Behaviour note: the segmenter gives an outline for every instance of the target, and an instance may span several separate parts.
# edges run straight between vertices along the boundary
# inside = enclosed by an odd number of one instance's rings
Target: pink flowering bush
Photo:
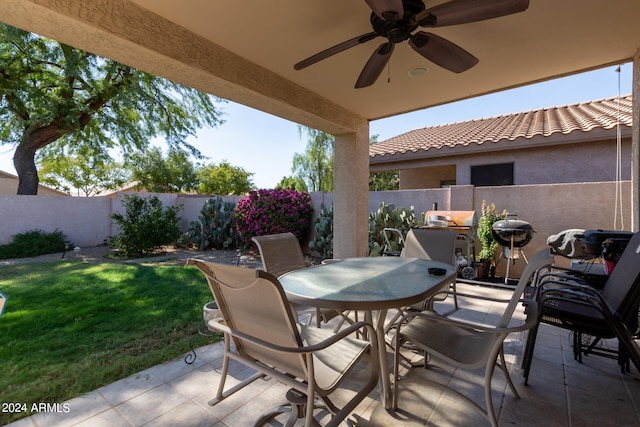
[[[239,200],[235,210],[235,218],[237,230],[246,245],[251,245],[251,237],[287,232],[291,232],[301,241],[306,238],[310,230],[310,226],[313,210],[309,194],[289,189],[262,189],[255,191],[250,191],[248,196]]]

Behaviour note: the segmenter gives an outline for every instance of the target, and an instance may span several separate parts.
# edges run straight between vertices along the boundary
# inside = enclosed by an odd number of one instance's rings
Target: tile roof
[[[538,136],[547,137],[557,134],[567,135],[573,132],[587,132],[597,129],[611,129],[616,127],[619,118],[621,126],[632,127],[632,104],[631,95],[576,104],[542,109],[494,117],[417,129],[397,136],[370,146],[369,153],[371,160],[384,161],[384,156],[424,152],[425,158],[430,150],[438,150],[448,147],[464,147],[504,141],[526,141]]]

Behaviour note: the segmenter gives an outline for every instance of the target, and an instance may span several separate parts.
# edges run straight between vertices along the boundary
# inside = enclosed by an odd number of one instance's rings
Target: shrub
[[[239,200],[235,212],[235,218],[237,229],[246,246],[251,243],[251,237],[255,236],[289,232],[293,233],[301,243],[307,236],[310,229],[310,223],[313,211],[309,194],[288,189],[274,189],[270,190],[263,189],[255,191],[250,191],[248,196]]]
[[[413,208],[396,207],[394,204],[386,204],[382,202],[376,212],[371,212],[369,216],[370,227],[369,236],[369,244],[370,256],[377,256],[381,254],[385,244],[383,233],[383,229],[387,227],[399,229],[405,237],[411,227],[418,225]]]
[[[329,259],[333,258],[333,205],[327,209],[322,205],[315,223],[315,235],[314,240],[310,241],[309,244],[310,249],[314,250],[320,253],[323,259]]]
[[[195,246],[200,250],[211,249],[224,249],[237,245],[238,236],[235,227],[234,215],[235,203],[229,202],[224,202],[222,198],[218,196],[215,199],[211,198],[205,202],[199,216],[199,221],[191,221],[189,230],[181,237],[178,243],[184,246],[190,245]]]
[[[21,233],[15,235],[12,242],[6,245],[0,245],[0,259],[19,258],[30,257],[47,254],[61,252],[72,245],[66,239],[63,233],[59,230],[49,233],[38,229]]]
[[[116,214],[110,215],[122,229],[121,233],[111,239],[110,246],[119,250],[123,257],[132,257],[148,255],[156,251],[163,245],[174,243],[180,236],[177,213],[182,206],[170,206],[164,209],[160,200],[155,196],[145,199],[135,195],[125,195],[122,203],[125,208],[125,214]]]
[[[491,260],[492,263],[495,262],[494,257],[495,252],[499,245],[493,236],[492,229],[493,224],[498,221],[507,218],[508,213],[505,209],[499,214],[494,203],[488,203],[484,199],[481,208],[481,216],[478,222],[478,227],[477,232],[482,248],[480,252],[477,256],[478,260]]]

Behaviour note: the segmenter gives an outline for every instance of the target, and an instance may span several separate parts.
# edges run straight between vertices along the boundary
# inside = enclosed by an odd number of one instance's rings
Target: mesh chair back
[[[422,229],[411,229],[407,234],[405,241],[405,245],[401,256],[405,257],[418,258],[443,262],[453,265],[455,264],[455,245],[458,232],[454,230]]]
[[[640,297],[640,233],[635,233],[631,238],[616,265],[611,275],[607,281],[602,291],[602,298],[607,304],[611,312],[619,315],[626,322],[632,319],[632,316],[637,316],[638,301]]]
[[[224,321],[231,329],[259,338],[271,344],[286,347],[300,347],[302,342],[293,313],[280,284],[275,278],[266,272],[239,267],[194,260],[193,262],[205,275],[215,299],[223,315]],[[239,354],[245,357],[266,363],[302,378],[308,378],[304,357],[297,354],[277,352],[262,347],[234,336],[234,343]]]
[[[276,277],[278,277],[287,272],[306,267],[304,256],[297,238],[291,232],[277,234],[260,236],[256,236],[252,238],[259,250],[263,264],[263,269]]]

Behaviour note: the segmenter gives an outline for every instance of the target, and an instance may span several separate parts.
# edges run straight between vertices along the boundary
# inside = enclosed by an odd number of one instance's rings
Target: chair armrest
[[[294,347],[286,347],[275,345],[273,343],[265,341],[259,338],[230,328],[221,322],[225,320],[218,318],[209,321],[208,326],[216,330],[237,338],[248,341],[259,346],[275,351],[287,353],[297,353],[301,354],[310,353],[324,349],[362,328],[367,328],[370,334],[375,334],[375,330],[371,324],[363,321],[355,323],[346,328],[341,330],[330,337],[316,344],[310,346]]]
[[[495,334],[517,332],[526,330],[532,328],[537,322],[538,305],[536,301],[532,300],[525,300],[527,317],[524,323],[519,325],[504,327],[499,327],[485,326],[449,318],[432,311],[426,311],[406,314],[403,318],[403,322],[415,317],[423,317],[436,322],[444,323],[465,329],[481,332],[491,333]]]

